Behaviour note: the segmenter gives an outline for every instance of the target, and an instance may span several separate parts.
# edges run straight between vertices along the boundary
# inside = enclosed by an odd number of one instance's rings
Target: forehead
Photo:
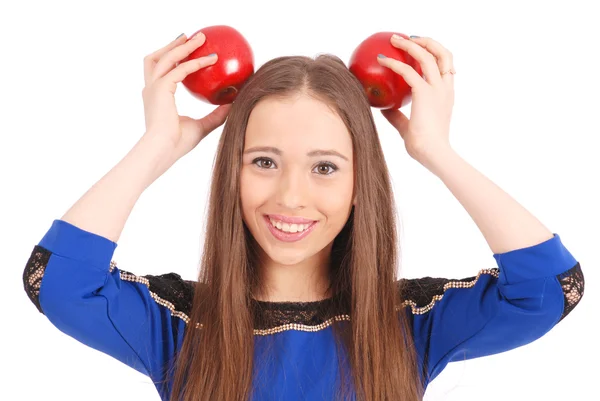
[[[327,104],[303,94],[281,99],[273,97],[263,99],[255,106],[250,115],[246,129],[245,148],[257,146],[272,146],[277,147],[285,153],[302,152],[311,149],[334,149],[343,153],[348,157],[352,157],[352,142],[350,134],[340,117]]]

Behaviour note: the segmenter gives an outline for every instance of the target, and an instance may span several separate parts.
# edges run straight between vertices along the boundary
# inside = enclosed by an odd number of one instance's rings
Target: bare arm
[[[96,234],[117,242],[121,234],[125,224],[135,204],[143,192],[161,173],[170,149],[165,143],[157,138],[144,135],[120,162],[116,165],[84,194],[65,214],[61,219],[89,232]]]
[[[453,55],[438,42],[430,38],[412,37],[408,39],[391,37],[391,42],[393,46],[406,51],[419,62],[423,71],[423,77],[406,63],[387,57],[377,57],[379,64],[389,68],[403,77],[411,87],[413,94],[410,119],[398,109],[382,110],[382,114],[398,131],[402,137],[408,154],[439,177],[466,210],[479,228],[492,251],[497,254],[536,245],[552,238],[554,234],[521,205],[495,184],[463,159],[451,148],[449,139],[450,123],[454,99],[454,85],[453,74],[446,73],[453,69]]]
[[[494,253],[502,253],[535,245],[552,238],[554,234],[547,228],[534,216],[503,190],[477,170],[451,149],[447,147],[445,151],[436,153],[435,156],[427,158],[424,164],[432,173],[439,177],[470,215],[484,236],[489,246]]]
[[[177,161],[192,150],[205,136],[224,123],[229,109],[229,105],[221,105],[199,120],[179,116],[175,104],[174,95],[177,85],[189,74],[215,63],[218,59],[217,55],[201,57],[184,62],[174,67],[174,63],[182,60],[204,43],[205,37],[200,31],[191,41],[182,35],[163,48],[145,57],[144,62],[145,87],[142,92],[146,121],[146,132],[126,156],[79,199],[66,213],[61,219],[79,228],[117,242],[133,207],[145,189]]]

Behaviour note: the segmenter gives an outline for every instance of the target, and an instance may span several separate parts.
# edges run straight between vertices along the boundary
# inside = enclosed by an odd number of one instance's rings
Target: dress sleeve
[[[182,280],[179,275],[172,273],[156,276],[138,276],[118,268],[112,259],[117,244],[109,239],[83,230],[62,220],[54,220],[52,226],[32,252],[23,274],[23,282],[26,293],[39,312],[45,315],[54,326],[64,333],[86,345],[110,356],[151,378],[162,395],[167,371],[176,351],[180,348],[193,297],[193,282]]]
[[[423,365],[424,380],[426,384],[438,376],[449,362],[471,359],[504,352],[528,344],[541,337],[567,316],[582,298],[584,290],[584,278],[580,265],[562,243],[559,235],[553,233],[553,238],[533,246],[494,255],[498,268],[480,270],[476,276],[460,279],[454,279],[426,277],[415,279],[401,280],[402,307],[409,306],[415,344]]]

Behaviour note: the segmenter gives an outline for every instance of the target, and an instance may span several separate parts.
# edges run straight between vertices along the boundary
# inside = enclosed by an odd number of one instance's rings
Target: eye
[[[264,157],[260,157],[255,159],[252,161],[252,164],[256,164],[259,168],[270,169],[271,167],[269,166],[273,166],[275,165],[272,159]],[[263,163],[261,167],[260,162],[264,162]],[[257,163],[258,161],[258,165]]]
[[[337,171],[338,167],[332,163],[328,162],[321,162],[315,167],[318,175],[330,175]],[[258,157],[251,162],[258,167],[262,169],[272,169],[276,167],[275,163],[272,159],[265,157]]]
[[[336,167],[333,163],[327,162],[322,162],[315,168],[318,169],[318,174],[321,175],[330,175],[334,173],[334,172],[338,170],[337,165]],[[324,174],[321,173],[325,172],[324,173]]]

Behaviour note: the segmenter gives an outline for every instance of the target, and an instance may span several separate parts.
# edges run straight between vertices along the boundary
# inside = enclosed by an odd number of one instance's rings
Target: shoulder
[[[178,317],[188,323],[195,292],[199,286],[198,282],[190,280],[185,280],[178,274],[173,272],[157,275],[138,275],[124,270],[120,270],[120,279],[125,281],[141,283],[146,286],[152,299],[160,305],[170,310],[171,315]]]
[[[464,289],[473,287],[482,279],[497,279],[499,275],[499,268],[481,269],[477,275],[463,278],[426,277],[414,278],[403,278],[396,281],[397,289],[397,299],[398,309],[410,306],[412,314],[416,315],[426,313],[432,310],[436,303],[442,300],[447,291],[454,288]]]

